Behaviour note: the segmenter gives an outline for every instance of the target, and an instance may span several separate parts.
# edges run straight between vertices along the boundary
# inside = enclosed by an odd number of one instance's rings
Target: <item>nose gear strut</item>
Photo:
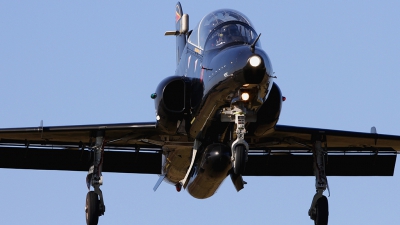
[[[251,111],[247,112],[246,108],[242,104],[238,103],[240,104],[234,106],[223,109],[221,113],[221,122],[234,122],[236,126],[236,139],[231,146],[233,167],[234,173],[238,175],[244,173],[245,165],[248,159],[248,154],[249,146],[247,142],[245,141],[244,136],[246,132],[245,126],[246,120],[249,122],[255,122],[255,114]]]

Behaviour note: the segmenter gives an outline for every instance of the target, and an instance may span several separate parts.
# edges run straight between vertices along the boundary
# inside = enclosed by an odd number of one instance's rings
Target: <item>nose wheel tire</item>
[[[327,225],[328,223],[329,210],[328,209],[328,201],[326,197],[327,196],[323,196],[317,200],[316,206],[316,210],[315,225]]]
[[[100,201],[99,203],[98,195],[93,191],[91,191],[87,193],[86,200],[85,212],[86,216],[86,221],[87,225],[96,225],[98,224],[99,214],[99,207]]]
[[[238,175],[242,174],[244,172],[246,163],[246,150],[244,145],[237,145],[236,147],[235,145],[234,158],[235,158],[234,163],[234,173]]]

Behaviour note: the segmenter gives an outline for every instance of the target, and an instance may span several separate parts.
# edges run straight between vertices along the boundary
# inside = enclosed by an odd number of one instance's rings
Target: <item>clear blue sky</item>
[[[175,38],[162,36],[165,31],[174,29],[175,1],[0,1],[0,127],[39,126],[41,120],[47,125],[69,125],[124,122],[154,121],[154,105],[150,96],[162,78],[175,74]],[[400,1],[217,1],[205,0],[201,1],[182,1],[183,10],[190,15],[190,27],[193,28],[204,15],[216,9],[229,8],[239,10],[248,16],[261,36],[262,47],[270,56],[278,83],[287,99],[283,106],[280,124],[369,132],[371,126],[376,126],[379,133],[400,135],[399,92],[400,74]],[[105,173],[102,190],[105,196],[106,212],[98,224],[238,224],[313,225],[307,214],[315,190],[313,177],[246,177],[247,185],[238,194],[228,179],[214,196],[205,200],[194,199],[185,191],[177,193],[174,186],[163,183],[155,193],[152,189],[157,180],[157,175],[117,174]],[[0,216],[2,224],[85,224],[84,209],[86,192],[85,172],[31,171],[0,169]],[[399,203],[400,172],[397,168],[394,177],[329,177],[330,190],[330,224],[400,225]]]

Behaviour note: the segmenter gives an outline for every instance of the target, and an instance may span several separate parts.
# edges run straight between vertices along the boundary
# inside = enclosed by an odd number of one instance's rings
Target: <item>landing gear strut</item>
[[[231,146],[233,167],[234,173],[238,175],[242,174],[244,172],[246,163],[248,159],[248,154],[249,146],[247,142],[245,141],[244,136],[246,132],[245,126],[246,120],[249,122],[254,122],[255,118],[252,111],[248,113],[245,108],[240,102],[238,106],[235,105],[231,107],[223,109],[221,115],[221,122],[235,122],[236,128],[236,139]]]
[[[326,141],[324,136],[319,136],[314,138],[313,154],[314,160],[314,174],[316,177],[316,182],[315,184],[317,193],[314,196],[308,214],[313,221],[315,225],[327,225],[328,223],[329,210],[328,209],[328,202],[327,198],[322,193],[327,189],[328,185],[327,178],[325,172],[325,157],[324,159],[325,154],[321,146],[322,141]]]
[[[94,152],[94,159],[93,166],[90,167],[88,174],[86,178],[87,188],[88,186],[89,191],[86,197],[86,203],[85,207],[86,221],[87,225],[97,225],[98,223],[99,216],[104,215],[105,209],[104,201],[102,192],[99,186],[103,184],[102,173],[102,167],[104,148],[104,131],[98,131],[97,133],[95,146],[91,148]],[[90,191],[90,186],[94,187],[94,191]]]

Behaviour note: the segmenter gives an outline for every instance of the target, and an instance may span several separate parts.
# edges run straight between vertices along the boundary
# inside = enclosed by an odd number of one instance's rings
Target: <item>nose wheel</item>
[[[234,151],[234,158],[233,165],[234,173],[237,174],[241,174],[244,172],[246,163],[246,149],[244,145],[236,145]]]

